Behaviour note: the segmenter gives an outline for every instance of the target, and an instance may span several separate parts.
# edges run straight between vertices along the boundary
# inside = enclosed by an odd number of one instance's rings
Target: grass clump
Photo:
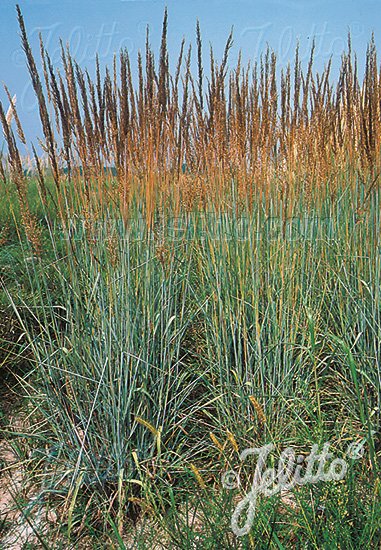
[[[62,47],[62,74],[54,68],[41,39],[42,77],[31,52],[22,15],[18,8],[22,42],[39,107],[47,164],[35,153],[35,179],[25,176],[21,148],[23,132],[13,103],[18,139],[0,103],[0,115],[9,154],[1,164],[6,196],[12,206],[13,238],[0,258],[4,267],[2,300],[10,305],[19,330],[16,349],[4,337],[5,363],[27,353],[30,369],[18,377],[28,401],[25,431],[3,422],[5,433],[16,448],[28,480],[34,480],[34,499],[15,497],[27,521],[47,547],[89,547],[238,548],[343,548],[376,547],[380,541],[380,287],[380,197],[378,181],[380,121],[379,80],[374,39],[369,44],[364,82],[360,83],[349,39],[336,89],[330,82],[330,66],[317,76],[313,75],[313,46],[307,71],[302,71],[297,49],[292,72],[288,66],[276,81],[276,57],[269,50],[252,69],[240,65],[228,73],[229,36],[221,64],[211,54],[210,81],[205,87],[200,26],[196,26],[198,77],[191,76],[191,51],[182,44],[174,76],[170,75],[167,48],[167,15],[165,11],[158,68],[147,37],[145,61],[138,55],[138,89],[134,88],[128,52],[124,51],[102,78],[98,62],[93,80]],[[345,479],[304,485],[258,499],[255,520],[247,535],[235,537],[230,524],[235,506],[250,490],[255,462],[242,463],[241,451],[273,443],[272,467],[286,446],[306,457],[313,446],[330,441],[332,453],[348,462]],[[231,490],[223,486],[222,477],[230,469],[239,474],[241,483]],[[360,461],[347,453],[351,442],[365,451]],[[17,277],[10,271],[11,255],[18,260]],[[40,518],[56,513],[55,527]]]

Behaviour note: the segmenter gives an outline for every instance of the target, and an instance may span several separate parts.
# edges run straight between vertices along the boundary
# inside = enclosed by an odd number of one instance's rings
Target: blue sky
[[[92,71],[97,50],[103,66],[110,63],[114,52],[126,46],[135,60],[138,49],[144,49],[146,25],[150,26],[152,47],[158,51],[164,6],[168,6],[169,20],[168,44],[173,68],[182,37],[186,38],[187,42],[194,42],[196,19],[200,20],[204,46],[206,64],[208,59],[208,46],[212,43],[217,57],[221,57],[226,39],[233,24],[234,27],[234,45],[230,56],[233,65],[241,48],[244,60],[255,59],[265,50],[267,42],[278,54],[279,65],[283,66],[292,61],[296,43],[299,39],[302,59],[307,60],[312,37],[316,37],[316,54],[315,69],[320,70],[331,56],[336,70],[340,62],[341,54],[346,45],[347,31],[351,31],[353,47],[359,57],[361,72],[367,44],[373,30],[379,48],[381,37],[381,0],[175,0],[19,0],[33,50],[38,54],[38,34],[41,30],[54,63],[59,65],[59,38],[69,43],[74,56],[81,65]],[[0,0],[0,80],[6,83],[12,92],[17,94],[20,117],[30,140],[41,134],[35,100],[31,90],[23,53],[20,47],[14,0]],[[5,102],[5,93],[0,89],[0,99]]]

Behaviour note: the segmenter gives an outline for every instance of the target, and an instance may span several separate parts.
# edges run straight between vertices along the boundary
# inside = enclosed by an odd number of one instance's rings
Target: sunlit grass
[[[337,89],[330,86],[330,66],[315,77],[313,70],[313,47],[307,71],[302,70],[297,50],[292,73],[287,67],[276,82],[276,57],[268,50],[253,72],[239,66],[227,76],[230,35],[221,64],[211,54],[210,83],[203,78],[201,32],[197,24],[198,79],[190,77],[191,58],[182,45],[175,75],[170,77],[167,59],[167,15],[165,11],[158,70],[147,39],[145,62],[138,60],[138,90],[133,85],[127,51],[102,80],[98,65],[94,81],[76,64],[69,51],[62,50],[62,71],[59,76],[42,44],[43,77],[38,72],[21,14],[18,10],[22,42],[38,103],[43,133],[44,164],[35,152],[33,177],[25,176],[22,157],[23,132],[12,104],[13,124],[0,104],[0,116],[8,152],[1,160],[0,217],[1,302],[5,318],[11,315],[18,332],[1,336],[2,368],[12,369],[24,392],[25,429],[4,427],[24,472],[23,490],[13,498],[46,547],[152,548],[159,541],[164,548],[373,548],[380,544],[380,416],[381,412],[380,203],[379,177],[380,141],[379,75],[373,38],[369,45],[364,83],[357,77],[349,36]],[[242,464],[241,451],[273,443],[277,454],[289,446],[305,457],[313,447],[330,441],[333,455],[347,460],[348,470],[344,480],[311,484],[259,500],[251,532],[238,539],[229,524],[236,504],[249,491],[255,463]],[[231,491],[223,487],[221,475],[232,469],[240,474],[242,484]],[[346,451],[353,442],[365,449],[361,460],[352,459]],[[54,511],[56,521],[46,531],[42,516]],[[17,363],[28,359],[29,370],[18,373]]]

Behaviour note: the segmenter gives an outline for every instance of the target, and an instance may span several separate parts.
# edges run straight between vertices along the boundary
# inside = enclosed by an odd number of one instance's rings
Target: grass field
[[[158,64],[147,40],[145,58],[139,57],[137,86],[133,82],[126,50],[103,78],[98,64],[94,80],[62,49],[63,72],[57,73],[41,43],[41,72],[37,67],[19,11],[21,38],[38,103],[43,133],[44,159],[34,151],[35,175],[24,176],[24,135],[14,103],[8,116],[0,102],[0,116],[8,152],[2,160],[1,223],[1,374],[8,388],[1,397],[2,465],[0,488],[4,493],[0,529],[1,544],[10,549],[18,534],[25,543],[43,548],[377,548],[381,541],[380,461],[381,345],[380,259],[381,199],[379,183],[381,110],[381,81],[373,39],[369,44],[364,82],[360,82],[349,38],[338,82],[332,82],[329,65],[321,75],[313,72],[313,54],[304,72],[298,58],[277,77],[276,57],[268,50],[256,67],[228,69],[229,37],[221,63],[211,54],[210,78],[206,80],[201,62],[202,44],[199,26],[196,35],[197,76],[191,75],[191,53],[183,43],[174,75],[169,74],[166,13]],[[304,471],[314,444],[320,453],[330,443],[329,464],[336,458],[346,465],[345,475],[324,481],[324,468],[309,482],[280,486],[272,479],[273,494],[259,494],[250,527],[240,535],[231,524],[233,513],[251,491],[257,461],[240,453],[273,444],[265,466],[276,470],[283,449],[294,450]],[[243,527],[251,509],[243,507],[237,524]]]

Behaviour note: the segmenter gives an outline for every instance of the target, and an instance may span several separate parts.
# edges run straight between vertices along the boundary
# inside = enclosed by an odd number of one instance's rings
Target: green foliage
[[[33,368],[23,383],[39,423],[28,435],[32,462],[45,463],[42,490],[53,508],[62,497],[66,504],[61,511],[60,536],[74,545],[86,535],[93,540],[110,540],[121,548],[131,539],[137,548],[148,548],[161,532],[167,548],[205,548],[370,547],[380,540],[379,510],[380,322],[379,192],[374,192],[361,222],[353,217],[353,204],[358,198],[345,191],[337,202],[327,198],[308,210],[301,195],[292,224],[277,217],[277,203],[266,213],[258,202],[250,211],[233,207],[228,213],[205,211],[182,213],[174,221],[170,210],[158,212],[151,232],[134,205],[127,224],[115,217],[89,220],[77,218],[67,228],[55,227],[45,236],[50,252],[39,259],[23,248],[23,285],[29,289],[21,302],[12,292],[7,294],[32,354]],[[278,452],[289,445],[308,455],[313,444],[321,445],[331,440],[334,451],[340,457],[351,441],[364,441],[365,456],[359,461],[351,461],[344,481],[308,485],[292,490],[292,506],[279,495],[260,499],[252,531],[240,540],[231,533],[230,518],[236,504],[249,486],[253,471],[243,468],[238,455],[243,449],[273,442]],[[238,492],[223,490],[220,476],[230,468],[240,472],[244,483]]]

